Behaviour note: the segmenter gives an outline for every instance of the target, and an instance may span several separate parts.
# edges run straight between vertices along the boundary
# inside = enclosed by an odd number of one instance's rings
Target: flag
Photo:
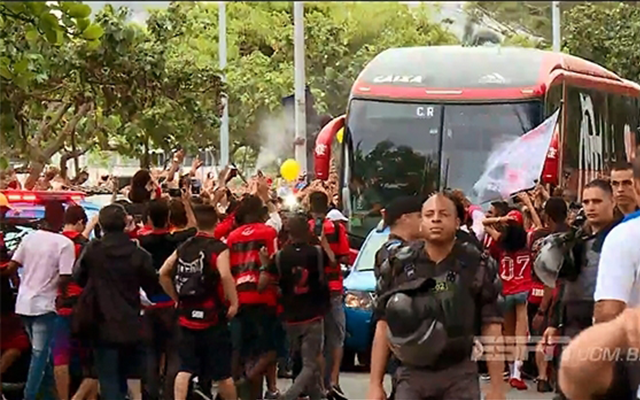
[[[558,118],[560,109],[542,123],[490,156],[483,173],[473,187],[473,194],[478,205],[493,200],[505,199],[516,193],[533,187],[540,178],[551,142]]]

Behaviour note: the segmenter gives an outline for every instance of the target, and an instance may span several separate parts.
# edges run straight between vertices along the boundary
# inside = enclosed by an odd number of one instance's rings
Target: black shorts
[[[201,382],[206,380],[221,381],[231,377],[231,367],[232,349],[231,334],[227,324],[220,326],[216,326],[201,330],[196,330],[183,327],[180,327],[179,349],[178,349],[181,362],[180,372],[187,372],[197,376]]]
[[[237,315],[231,322],[231,326],[234,344],[234,349],[238,351],[241,357],[245,360],[260,357],[266,353],[278,350],[278,342],[276,339],[279,320],[274,309],[260,305],[243,305],[240,309]]]

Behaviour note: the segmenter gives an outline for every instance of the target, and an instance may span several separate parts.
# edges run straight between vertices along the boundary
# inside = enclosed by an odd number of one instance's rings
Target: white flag
[[[491,155],[483,173],[479,179],[474,185],[473,190],[477,205],[494,200],[505,199],[518,192],[533,187],[540,178],[556,125],[560,109],[535,128],[526,133],[496,153]]]

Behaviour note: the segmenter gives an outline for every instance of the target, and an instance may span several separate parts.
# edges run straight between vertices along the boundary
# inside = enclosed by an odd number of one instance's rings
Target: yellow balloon
[[[300,171],[300,167],[297,161],[293,159],[286,159],[282,164],[280,168],[280,173],[283,178],[289,182],[293,181],[298,178]]]
[[[337,138],[338,143],[342,143],[343,139],[344,131],[344,127],[338,131],[336,135],[336,140]]]

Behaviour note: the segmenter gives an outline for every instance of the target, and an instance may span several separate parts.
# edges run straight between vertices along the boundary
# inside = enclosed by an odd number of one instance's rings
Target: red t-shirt
[[[345,227],[338,222],[334,222],[326,218],[323,223],[323,230],[331,249],[335,255],[336,259],[343,257],[349,257],[350,253],[350,247]],[[333,292],[338,292],[342,293],[343,289],[343,278],[339,264],[332,267],[326,267],[325,274],[328,281],[329,289]],[[316,222],[310,218],[309,223],[310,229],[313,231]]]
[[[57,314],[64,316],[70,316],[73,310],[73,306],[82,292],[82,288],[73,281],[69,281],[66,285],[58,287],[58,291]],[[76,231],[63,231],[62,234],[74,242],[76,260],[78,258],[84,245],[87,241],[81,233]]]
[[[265,304],[275,308],[277,304],[277,291],[273,288],[268,288],[260,294],[257,289],[261,265],[259,252],[262,247],[266,247],[270,258],[277,250],[277,233],[275,229],[263,223],[244,224],[233,230],[227,237],[226,243],[230,250],[230,259],[231,271],[236,283],[240,305],[249,304]]]
[[[536,278],[534,273],[532,273],[532,277],[531,290],[528,299],[528,303],[540,305],[544,295],[544,284],[537,279]],[[528,246],[531,252],[531,263],[533,264],[537,255],[537,249],[534,249],[534,243],[539,237],[543,237],[545,236],[540,234],[544,231],[533,228],[528,232]]]
[[[527,248],[514,253],[510,253],[500,250],[497,259],[500,266],[500,275],[503,285],[503,295],[511,295],[530,291],[532,287],[531,268],[532,261],[530,252]]]
[[[214,237],[221,240],[225,237],[234,229],[235,223],[235,214],[233,213],[228,215],[224,220],[217,224],[214,230]]]
[[[192,307],[207,308],[214,308],[216,305],[216,297],[220,299],[226,299],[222,282],[219,278],[216,284],[215,291],[210,297],[203,301],[200,301],[194,304],[189,304],[184,301],[179,301],[178,308],[188,308]],[[216,325],[221,322],[216,319],[201,321],[190,319],[183,315],[180,315],[178,319],[178,324],[183,327],[195,330],[202,330]],[[217,250],[213,252],[209,263],[211,268],[217,273],[217,257],[228,248],[220,242],[218,242],[216,248]],[[206,237],[211,237],[208,235],[200,232],[195,236]]]

